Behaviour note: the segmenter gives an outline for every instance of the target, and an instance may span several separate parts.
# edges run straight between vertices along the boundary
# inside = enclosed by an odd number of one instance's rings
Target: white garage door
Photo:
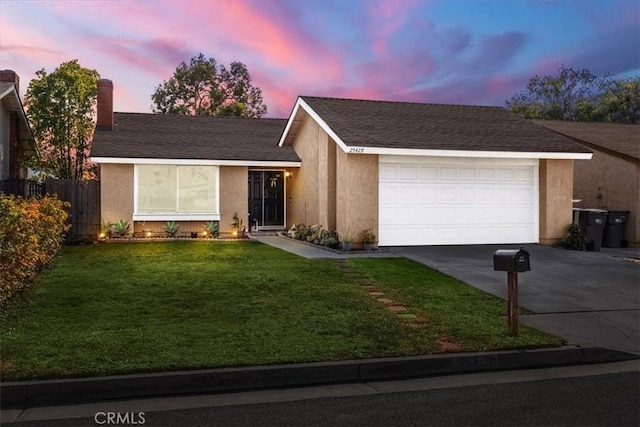
[[[381,246],[530,243],[538,242],[538,159],[484,159],[468,158],[385,156],[381,155],[379,169],[379,242]]]

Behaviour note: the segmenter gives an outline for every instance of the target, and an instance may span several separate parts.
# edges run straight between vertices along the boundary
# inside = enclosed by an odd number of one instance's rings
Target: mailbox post
[[[507,271],[508,301],[508,323],[509,333],[515,337],[518,333],[518,319],[517,315],[518,301],[518,273],[523,272],[530,271],[530,254],[521,247],[519,250],[497,250],[494,254],[494,271]]]

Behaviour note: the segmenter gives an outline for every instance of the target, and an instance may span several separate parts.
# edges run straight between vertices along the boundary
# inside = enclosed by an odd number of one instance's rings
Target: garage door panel
[[[433,161],[422,159],[420,163],[410,164],[404,159],[396,164],[387,162],[381,155],[379,182],[380,193],[379,204],[379,239],[381,245],[414,245],[526,243],[537,242],[537,187],[535,163],[510,165],[508,160],[465,159],[461,161],[437,159]]]
[[[457,199],[457,188],[450,186],[440,186],[438,189],[438,200],[443,202],[450,201],[456,201]]]
[[[437,180],[438,175],[438,171],[437,167],[421,167],[420,170],[420,179],[424,181],[425,180]]]
[[[438,193],[438,189],[437,185],[433,184],[424,184],[419,186],[418,199],[421,200],[436,200]]]
[[[397,191],[398,185],[394,183],[379,183],[379,194],[380,200],[385,200],[389,202],[395,201],[397,198]]]
[[[457,180],[457,168],[451,167],[441,167],[439,172],[440,172],[439,176],[440,180]]]
[[[491,168],[478,168],[478,180],[481,181],[494,181],[495,179],[495,169]]]
[[[476,200],[476,194],[478,190],[475,185],[462,185],[458,187],[458,200],[462,202],[471,202]]]
[[[513,181],[516,182],[522,182],[533,183],[533,171],[524,169],[515,169],[514,172]]]
[[[397,199],[399,202],[408,201],[415,201],[418,196],[418,187],[414,184],[409,184],[405,185],[398,186],[397,191]]]
[[[476,181],[477,170],[476,168],[463,167],[459,169],[459,179],[462,180]]]
[[[513,196],[513,201],[518,202],[531,202],[533,199],[533,189],[529,186],[521,186],[519,187],[514,187]]]
[[[418,179],[418,173],[419,167],[417,166],[400,166],[398,170],[398,175],[400,180],[412,180],[414,181]]]

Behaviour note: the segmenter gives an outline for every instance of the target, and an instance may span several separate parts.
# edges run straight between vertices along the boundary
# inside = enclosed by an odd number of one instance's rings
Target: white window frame
[[[196,164],[192,166],[198,166],[215,167],[216,191],[216,204],[217,212],[205,213],[181,213],[177,212],[161,213],[151,213],[139,212],[138,207],[138,192],[139,166],[142,164],[134,164],[134,206],[133,221],[170,221],[174,220],[185,221],[220,221],[220,167],[218,166]],[[179,204],[179,175],[180,165],[176,164],[172,164],[176,169],[176,204]],[[149,165],[149,163],[144,163],[144,165]]]

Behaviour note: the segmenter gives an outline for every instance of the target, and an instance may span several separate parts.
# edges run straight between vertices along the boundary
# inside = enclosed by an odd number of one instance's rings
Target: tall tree
[[[96,70],[83,68],[76,59],[59,65],[50,75],[43,69],[36,72],[36,78],[29,83],[25,101],[29,118],[40,153],[39,169],[58,178],[65,179],[83,179],[91,176],[94,170],[88,159],[93,134],[95,110],[97,94],[97,82],[99,75]]]
[[[586,69],[576,70],[562,66],[557,76],[535,76],[530,79],[526,90],[517,93],[506,102],[507,107],[512,111],[530,119],[539,119],[581,121],[627,123],[640,124],[640,76],[615,80],[608,76],[598,78]]]
[[[523,114],[525,118],[538,119],[565,120],[589,120],[590,116],[595,108],[601,80],[586,69],[576,70],[562,66],[557,76],[548,76],[540,77],[536,75],[529,80],[526,90],[517,93],[506,102],[507,107],[512,111],[519,114]]]
[[[598,121],[636,124],[640,124],[640,75],[635,77],[625,78],[617,80],[606,80],[602,86],[602,93],[598,99],[598,104],[593,116]]]
[[[202,53],[191,59],[189,64],[182,62],[176,69],[173,76],[168,80],[157,86],[151,98],[153,102],[152,108],[154,112],[174,114],[228,116],[260,118],[267,112],[267,108],[263,101],[261,89],[253,86],[251,77],[246,66],[240,62],[232,62],[228,69],[223,65],[218,64],[214,58],[207,58]]]

